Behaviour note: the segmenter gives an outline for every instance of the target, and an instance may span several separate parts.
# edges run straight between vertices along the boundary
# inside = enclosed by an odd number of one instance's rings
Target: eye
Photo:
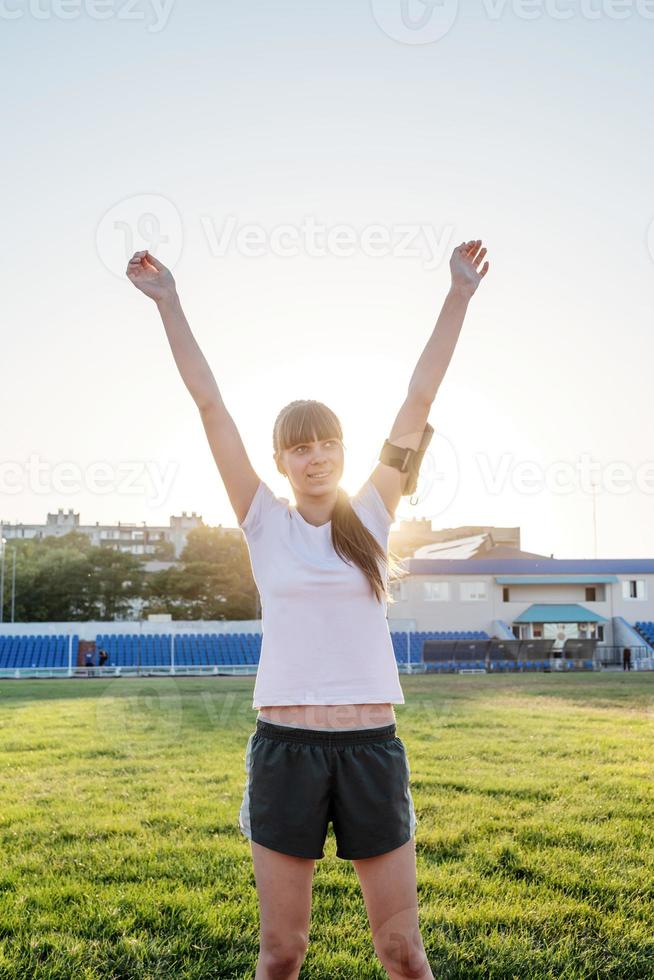
[[[329,446],[334,446],[338,445],[338,441],[336,440],[328,440],[324,443]],[[293,450],[295,454],[300,449],[306,448],[304,444],[298,446]]]

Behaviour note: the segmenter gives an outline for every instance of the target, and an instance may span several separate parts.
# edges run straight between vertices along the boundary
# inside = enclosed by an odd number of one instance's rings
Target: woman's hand
[[[455,248],[450,259],[450,267],[452,278],[452,287],[470,297],[474,294],[481,280],[487,273],[489,266],[489,261],[485,262],[482,268],[478,271],[479,265],[487,252],[487,248],[481,248],[481,240],[472,240]]]
[[[129,262],[127,267],[126,274],[130,281],[147,296],[158,302],[174,296],[176,292],[175,281],[170,271],[152,255],[145,250],[136,252]]]

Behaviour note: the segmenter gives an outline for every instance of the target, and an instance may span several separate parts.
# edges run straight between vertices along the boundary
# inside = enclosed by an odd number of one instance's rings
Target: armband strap
[[[412,495],[415,491],[420,467],[426,450],[431,440],[434,430],[432,426],[427,423],[417,450],[397,446],[391,443],[389,439],[385,440],[384,445],[379,456],[380,461],[397,469],[403,473],[408,473],[406,484],[402,495]]]

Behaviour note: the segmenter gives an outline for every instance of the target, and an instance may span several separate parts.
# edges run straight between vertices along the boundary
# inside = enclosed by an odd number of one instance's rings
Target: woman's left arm
[[[452,282],[433,332],[419,359],[409,384],[409,392],[428,404],[433,402],[451,360],[470,300],[489,267],[488,260],[478,269],[487,251],[480,240],[474,240],[455,247],[450,260],[450,266]]]
[[[481,248],[481,239],[462,244],[454,250],[450,262],[452,284],[433,332],[418,362],[411,379],[407,396],[398,413],[388,440],[395,446],[417,450],[420,446],[432,404],[452,356],[470,299],[489,267],[488,261],[477,271],[486,253],[486,248]],[[407,484],[408,474],[380,461],[372,472],[370,479],[379,493],[392,520]]]

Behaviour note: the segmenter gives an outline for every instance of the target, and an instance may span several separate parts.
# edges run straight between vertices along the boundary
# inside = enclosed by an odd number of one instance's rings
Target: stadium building
[[[395,602],[389,606],[389,625],[392,632],[394,620],[408,621],[417,633],[437,630],[441,633],[456,634],[463,630],[506,641],[550,641],[547,650],[556,655],[566,647],[582,649],[582,645],[568,641],[587,641],[586,650],[593,650],[608,663],[618,661],[617,652],[624,647],[632,647],[634,664],[654,669],[653,652],[650,645],[654,632],[646,627],[654,618],[654,559],[570,560],[547,558],[445,558],[415,557],[403,560],[408,576],[391,588]]]

